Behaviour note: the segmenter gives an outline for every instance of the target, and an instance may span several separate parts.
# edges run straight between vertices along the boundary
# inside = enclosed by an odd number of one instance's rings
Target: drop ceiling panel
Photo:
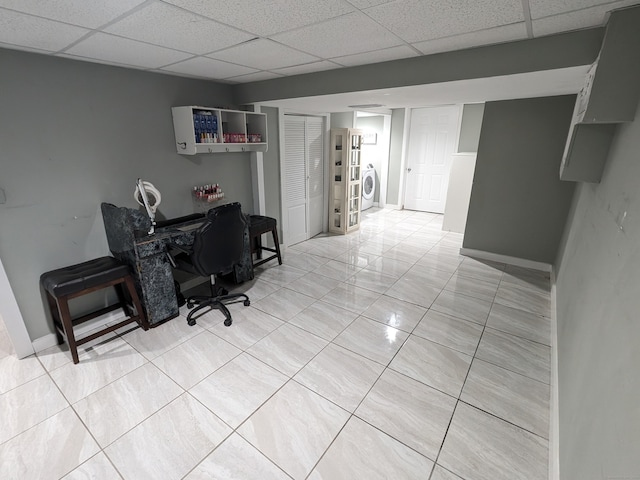
[[[392,47],[402,44],[401,40],[362,13],[358,12],[346,15],[318,24],[274,36],[273,38],[282,43],[318,56],[322,58],[328,58],[366,52],[373,50]]]
[[[271,72],[264,71],[260,72],[228,78],[227,81],[231,82],[242,83],[246,83],[250,82],[267,80],[277,78],[282,78],[282,76]]]
[[[430,54],[467,48],[484,45],[508,42],[527,38],[526,28],[524,23],[519,23],[466,34],[416,43],[412,45],[425,54]]]
[[[109,0],[99,1],[77,0],[0,0],[0,6],[46,18],[91,28],[96,28],[109,22],[144,2],[146,0]]]
[[[390,3],[395,1],[397,0],[349,0],[349,2],[357,8],[359,9],[363,9],[375,6],[386,3]]]
[[[195,54],[204,54],[246,41],[252,38],[252,35],[218,23],[203,17],[163,3],[156,3],[145,7],[122,19],[105,29],[106,32],[162,46],[185,51]]]
[[[355,10],[348,3],[340,0],[273,0],[269,1],[243,0],[167,0],[167,2],[176,5],[218,21],[261,36],[266,36],[300,27],[348,13]]]
[[[524,21],[522,5],[522,0],[458,0],[454,2],[445,2],[438,0],[398,0],[397,2],[389,3],[366,9],[365,13],[406,41],[412,43],[515,23]]]
[[[386,49],[332,58],[332,61],[344,66],[353,66],[377,63],[399,59],[412,57],[420,55],[415,50],[408,46],[402,45],[403,46],[394,47]]]
[[[222,51],[208,55],[208,57],[243,65],[254,68],[267,70],[281,68],[298,64],[309,63],[318,60],[318,58],[308,54],[301,52],[267,39],[258,39],[253,41],[234,46]]]
[[[529,0],[530,11],[532,19],[537,19],[543,17],[554,15],[587,8],[599,5],[607,5],[613,3],[609,0],[564,0],[560,1],[556,0]],[[611,6],[606,8],[610,10]]]
[[[279,69],[275,72],[285,75],[296,75],[329,70],[337,68],[340,66],[330,61],[319,61],[321,62],[316,62]]]
[[[92,58],[109,62],[136,66],[146,68],[156,68],[185,59],[192,55],[161,47],[102,33],[96,33],[68,49],[66,53],[77,56]]]
[[[537,36],[547,35],[584,28],[601,26],[605,25],[608,16],[608,12],[614,9],[636,4],[638,0],[628,0],[589,8],[567,14],[556,15],[535,20],[532,21],[533,33]]]
[[[82,28],[7,10],[0,10],[0,42],[16,46],[22,46],[52,52],[58,51],[87,34],[89,30]]]
[[[229,63],[204,57],[197,57],[161,68],[161,70],[205,78],[220,80],[256,72],[255,69]]]

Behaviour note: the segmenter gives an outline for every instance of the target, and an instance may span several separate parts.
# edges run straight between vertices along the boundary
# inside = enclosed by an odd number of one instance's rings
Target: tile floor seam
[[[502,417],[495,413],[493,413],[479,406],[464,400],[460,398],[459,402],[463,403],[468,406],[480,411],[495,418],[511,425],[519,429],[537,437],[544,441],[548,442],[550,440],[524,427]]]
[[[467,370],[466,374],[458,395],[456,399],[456,403],[448,424],[445,434],[443,437],[436,459],[434,461],[434,468],[429,478],[431,480],[434,471],[443,448],[446,440],[457,409],[460,402],[461,402],[460,398],[464,390],[465,385],[468,379],[473,361],[474,360],[486,328],[485,324],[478,340],[474,354],[472,355],[472,359]],[[452,472],[459,476],[456,472]]]
[[[201,333],[207,331],[213,334],[219,339],[232,346],[238,349],[240,352],[217,367],[214,371],[210,373],[188,390],[186,390],[179,385],[180,393],[179,397],[186,393],[195,401],[202,406],[216,418],[219,418],[222,423],[231,429],[231,432],[224,438],[187,472],[186,476],[193,471],[200,465],[214,452],[228,440],[234,433],[238,433],[241,438],[245,438],[236,431],[243,425],[259,410],[287,385],[292,381],[297,385],[311,392],[326,401],[344,410],[345,409],[322,394],[316,392],[311,388],[304,385],[295,377],[329,347],[329,345],[336,348],[340,348],[358,357],[372,361],[371,359],[351,349],[335,343],[335,340],[341,336],[353,323],[360,318],[389,327],[391,326],[384,322],[367,316],[365,312],[372,304],[361,312],[351,311],[355,316],[352,320],[341,329],[331,340],[321,337],[310,331],[291,322],[295,317],[323,299],[328,295],[326,294],[319,298],[313,297],[312,303],[305,307],[299,312],[291,318],[285,320],[275,317],[280,322],[274,329],[269,331],[260,338],[249,345],[239,347],[224,337],[219,336],[216,332],[220,322],[203,328]],[[291,375],[284,374],[286,379],[283,384],[249,414],[235,429],[225,422],[199,400],[191,393],[191,389],[200,384],[220,369],[227,365],[243,353],[247,353],[246,354],[272,369],[274,368],[266,362],[252,355],[248,350],[280,328],[285,324],[289,324],[305,332],[305,334],[310,334],[323,340],[326,344],[312,356]],[[474,352],[471,356],[471,361],[466,371],[465,377],[457,397],[441,391],[428,384],[413,378],[403,373],[398,372],[391,367],[391,364],[410,339],[413,334],[416,337],[448,349],[455,351],[460,351],[441,343],[431,340],[414,333],[426,315],[431,309],[435,300],[427,307],[386,295],[386,292],[391,288],[390,286],[383,292],[372,290],[366,287],[350,284],[377,295],[377,299],[385,297],[392,301],[411,305],[420,308],[427,309],[422,316],[412,327],[405,330],[398,329],[407,335],[404,341],[398,347],[390,358],[388,362],[384,363],[373,359],[374,363],[382,367],[381,371],[365,393],[360,398],[357,404],[352,411],[347,411],[349,414],[339,431],[333,435],[329,444],[312,466],[310,471],[305,475],[305,479],[311,476],[320,463],[326,456],[333,446],[339,439],[346,426],[351,422],[354,417],[402,445],[410,450],[431,461],[430,457],[424,455],[392,435],[366,421],[357,415],[357,411],[370,394],[381,378],[388,370],[427,387],[436,391],[444,394],[451,398],[455,399],[455,404],[447,425],[447,427],[437,452],[436,460],[434,461],[429,478],[433,478],[436,468],[444,468],[438,465],[438,461],[442,452],[444,444],[448,436],[451,425],[461,403],[467,407],[495,419],[500,420],[514,428],[528,433],[539,439],[546,440],[542,437],[499,416],[474,405],[467,400],[462,400],[461,397],[468,382],[472,366],[476,359],[480,362],[484,362],[497,368],[501,368],[527,379],[527,382],[531,380],[542,385],[548,386],[549,384],[524,374],[490,361],[485,360],[477,356],[480,347],[484,336],[487,331],[499,333],[506,338],[518,339],[542,346],[548,347],[550,346],[523,336],[514,334],[488,325],[490,314],[494,304],[503,305],[499,302],[496,302],[500,285],[506,283],[505,266],[503,266],[498,284],[491,300],[486,299],[490,305],[489,312],[483,324],[471,321],[470,323],[482,326],[482,331],[475,346]],[[397,214],[389,213],[385,220],[389,220],[382,225],[372,228],[366,235],[353,237],[359,243],[349,244],[345,250],[340,247],[341,252],[338,257],[366,242],[372,242],[368,244],[373,248],[368,249],[375,251],[379,248],[381,253],[377,254],[376,253],[370,254],[377,259],[382,259],[387,258],[393,263],[394,252],[388,253],[388,251],[400,245],[402,241],[395,242],[382,240],[383,232],[393,230],[394,226],[402,223],[403,219],[407,219],[412,218],[412,221],[406,224],[412,226],[406,230],[410,232],[402,238],[406,239],[419,232],[424,232],[427,236],[431,232],[436,232],[441,222],[441,217],[435,215],[426,217],[418,214],[415,212],[410,213]],[[435,252],[430,255],[444,255],[449,256],[449,251],[451,251],[451,259],[462,258],[454,252],[458,248],[455,244],[460,242],[461,238],[447,234],[443,234],[440,239],[431,246],[415,260],[409,262],[405,259],[397,261],[412,265],[409,269],[414,267],[430,252]],[[45,368],[42,360],[38,356],[40,365],[44,371],[43,375],[47,374],[50,381],[52,381],[68,406],[72,408],[73,412],[87,431],[94,442],[98,445],[99,452],[77,466],[82,465],[97,456],[101,453],[106,456],[108,463],[115,469],[116,473],[124,478],[120,472],[115,466],[100,444],[97,441],[74,407],[81,399],[75,404],[71,404],[67,398],[62,392],[59,385],[54,381],[50,371]],[[155,364],[153,360],[159,356],[154,357],[151,361],[132,343],[127,340],[127,332],[116,332],[115,338],[121,338],[131,347],[133,352],[142,356],[144,360],[143,364],[137,367],[131,372],[119,376],[90,394],[96,393],[132,372],[136,371],[148,364],[152,365],[173,382],[175,383],[172,377],[166,373]],[[446,283],[439,289],[439,295],[446,291],[452,292],[447,289],[447,285],[456,273],[460,274],[464,277],[464,272],[460,272],[459,270],[465,259],[470,257],[465,257],[458,265],[455,270],[430,268],[444,272],[448,275]],[[358,267],[343,281],[322,275],[323,277],[328,278],[334,281],[335,285],[331,291],[339,287],[348,283],[347,280],[351,279],[371,265],[371,262],[363,267]],[[296,281],[295,279],[285,284],[273,283],[266,279],[260,281],[276,289],[268,294],[260,298],[265,298],[274,293],[282,289],[287,287]],[[129,430],[122,435],[124,435],[141,424],[149,418],[165,408],[175,400],[174,399],[141,421]],[[299,251],[291,249],[292,254],[299,255],[316,255],[313,253],[309,253],[309,247],[302,247]],[[259,452],[288,477],[290,475],[268,456],[264,454],[261,450],[254,446]],[[164,354],[174,350],[181,345],[193,338],[196,338],[199,334],[194,337],[188,337],[161,354]],[[509,304],[507,308],[512,308],[538,316],[542,318],[548,318],[538,313],[519,309]],[[459,321],[464,322],[470,321],[453,315],[446,314]],[[462,289],[459,294],[468,296],[477,300],[484,300],[465,293]],[[262,315],[272,316],[271,314],[263,310],[256,308]],[[427,219],[427,223],[422,223],[422,225],[431,225],[435,228],[428,228],[418,225]],[[299,269],[305,271],[303,276],[314,271],[318,266],[313,270]],[[337,259],[337,257],[332,260],[352,266],[348,263]],[[412,240],[419,241],[420,233]],[[393,286],[402,276],[402,275],[394,280]],[[375,238],[379,238],[380,242],[375,242]],[[376,243],[382,247],[373,247]],[[311,297],[298,291],[297,293]],[[21,386],[29,382],[21,382]],[[323,261],[327,257],[321,257]],[[445,471],[451,471],[448,467]],[[372,268],[371,271],[375,272],[376,270]],[[66,364],[56,367],[59,368],[67,364]],[[470,277],[469,278],[478,280],[476,278]],[[332,238],[329,236],[322,238]],[[456,428],[461,428],[458,424]],[[329,304],[334,305],[330,301]],[[35,380],[31,378],[29,381]],[[324,300],[325,304],[328,301]],[[280,371],[276,368],[275,371]],[[385,272],[378,272],[383,274]],[[83,399],[89,397],[85,396]],[[379,300],[375,300],[374,303]],[[437,310],[432,311],[437,312]]]
[[[530,338],[507,331],[504,330],[493,326],[487,325],[487,327],[491,330],[495,331],[515,337],[526,341],[531,342],[544,347],[551,348],[551,346],[542,342],[537,341]]]

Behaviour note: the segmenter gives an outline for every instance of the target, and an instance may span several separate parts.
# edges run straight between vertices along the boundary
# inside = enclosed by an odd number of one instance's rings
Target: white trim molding
[[[534,261],[526,259],[488,252],[480,250],[465,248],[460,248],[460,255],[477,258],[490,261],[498,262],[520,267],[547,272],[552,272],[552,265],[548,263]]]
[[[559,400],[558,379],[559,375],[558,366],[558,338],[557,295],[555,271],[551,270],[551,275],[551,356],[550,375],[550,390],[549,435],[549,480],[560,480],[559,451]]]
[[[21,313],[2,263],[0,258],[0,321],[4,321],[5,326],[13,347],[15,353],[18,358],[24,358],[34,353],[30,338],[28,333]]]

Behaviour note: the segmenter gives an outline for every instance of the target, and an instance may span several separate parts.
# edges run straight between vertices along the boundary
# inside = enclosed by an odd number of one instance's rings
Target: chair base
[[[222,311],[225,317],[224,325],[229,327],[232,323],[232,317],[230,312],[224,302],[227,302],[239,299],[244,299],[243,302],[244,306],[250,306],[250,300],[246,294],[237,293],[235,294],[226,294],[213,297],[209,296],[192,296],[187,299],[187,308],[192,309],[187,316],[187,322],[189,326],[194,326],[196,323],[196,319],[214,309]]]

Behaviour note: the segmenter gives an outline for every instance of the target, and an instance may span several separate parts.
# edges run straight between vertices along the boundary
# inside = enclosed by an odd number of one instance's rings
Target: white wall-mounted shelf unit
[[[362,191],[361,186],[362,175],[361,162],[362,130],[347,128],[331,129],[330,172],[330,181],[329,228],[330,232],[345,234],[359,228],[360,222]]]
[[[223,152],[267,152],[267,127],[266,114],[198,106],[180,106],[172,108],[176,148],[179,154],[190,155]]]

